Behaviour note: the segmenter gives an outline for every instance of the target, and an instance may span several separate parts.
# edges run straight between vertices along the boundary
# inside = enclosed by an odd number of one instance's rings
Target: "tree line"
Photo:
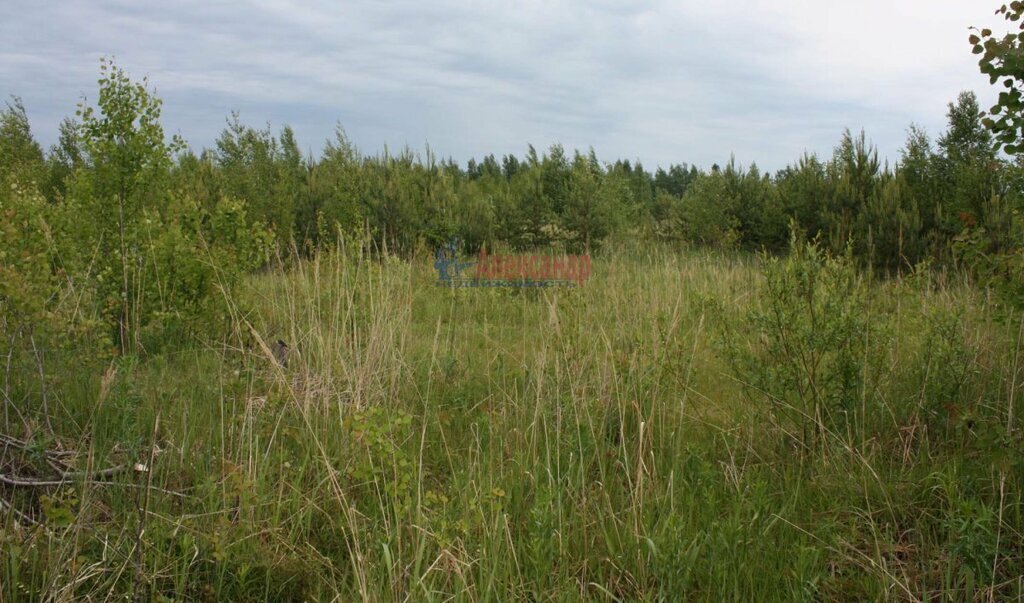
[[[986,252],[1011,246],[1013,209],[1020,206],[1020,164],[999,154],[990,132],[982,124],[977,99],[968,91],[949,105],[948,129],[933,142],[923,130],[912,126],[897,163],[885,166],[864,135],[845,132],[830,158],[808,154],[772,175],[731,161],[705,169],[683,163],[650,171],[637,161],[600,162],[593,150],[567,152],[559,143],[540,153],[531,145],[524,155],[487,156],[464,164],[406,150],[364,156],[339,129],[318,158],[303,157],[291,128],[285,127],[275,136],[270,130],[247,127],[234,114],[212,150],[182,153],[171,172],[175,185],[207,207],[226,197],[244,202],[253,219],[271,230],[280,246],[294,241],[305,251],[332,244],[339,233],[366,231],[376,243],[400,253],[435,247],[452,238],[463,240],[468,250],[505,245],[518,250],[557,245],[576,251],[597,248],[609,238],[626,237],[729,248],[784,250],[793,226],[838,250],[851,243],[858,258],[887,271],[910,269],[922,261],[947,262],[953,258],[952,243],[967,230],[985,231]]]
[[[773,174],[730,162],[704,169],[682,163],[650,171],[637,161],[600,162],[593,150],[568,152],[558,143],[541,153],[530,145],[525,155],[487,156],[465,164],[407,150],[363,155],[339,128],[318,157],[303,155],[292,129],[251,128],[234,113],[212,149],[192,151],[178,137],[167,137],[160,123],[161,103],[145,81],[134,82],[122,68],[103,61],[96,105],[83,101],[75,115],[61,123],[58,143],[45,152],[33,136],[24,106],[15,98],[0,114],[0,224],[4,242],[0,255],[0,305],[7,332],[21,337],[56,313],[74,313],[49,323],[106,330],[120,351],[138,349],[145,334],[206,313],[224,289],[277,253],[311,255],[349,235],[398,255],[435,248],[456,237],[471,253],[483,247],[522,250],[555,246],[572,251],[593,250],[610,240],[625,238],[732,249],[784,251],[794,230],[836,252],[849,250],[865,265],[887,273],[912,269],[923,263],[943,265],[966,259],[978,265],[1021,248],[1022,161],[1001,155],[973,94],[965,91],[949,106],[947,130],[934,140],[913,125],[897,162],[884,165],[864,134],[845,132],[830,158],[808,154]]]

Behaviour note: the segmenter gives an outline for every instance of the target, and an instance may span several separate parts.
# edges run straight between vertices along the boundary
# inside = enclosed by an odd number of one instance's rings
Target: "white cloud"
[[[684,161],[707,165],[735,154],[742,161],[777,169],[806,150],[829,154],[844,127],[865,128],[884,154],[894,159],[912,120],[936,134],[943,128],[945,105],[962,89],[975,89],[985,98],[992,97],[966,41],[968,24],[994,24],[993,7],[978,2],[797,0],[718,3],[659,0],[649,2],[577,1],[373,1],[294,3],[277,0],[169,3],[77,0],[57,6],[14,0],[0,26],[7,50],[0,52],[0,93],[23,96],[39,138],[52,143],[60,119],[71,112],[81,93],[92,95],[100,55],[112,55],[135,76],[147,74],[165,101],[167,129],[180,132],[195,146],[210,146],[233,108],[249,123],[292,124],[304,145],[317,149],[340,121],[363,151],[429,142],[438,154],[463,160],[486,153],[522,153],[528,142],[543,148],[556,141],[571,147],[594,147],[601,158],[639,158],[649,167]]]

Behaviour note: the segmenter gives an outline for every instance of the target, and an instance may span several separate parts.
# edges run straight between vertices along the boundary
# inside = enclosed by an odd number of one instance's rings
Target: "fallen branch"
[[[92,482],[101,483],[97,481],[128,471],[128,466],[120,465],[89,474],[81,473],[65,473],[60,476],[60,479],[50,479],[30,478],[14,476],[10,476],[0,473],[0,482],[8,485],[20,487],[38,487],[59,486],[75,480],[83,478]]]
[[[8,509],[14,514],[19,521],[29,525],[38,525],[38,522],[26,515],[2,498],[0,498],[0,508]]]

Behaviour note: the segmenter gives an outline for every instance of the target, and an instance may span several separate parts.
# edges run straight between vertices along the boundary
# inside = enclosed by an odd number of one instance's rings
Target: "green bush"
[[[828,434],[847,434],[863,425],[856,420],[872,373],[869,358],[871,341],[879,328],[871,321],[866,287],[850,255],[831,256],[816,242],[802,242],[794,236],[790,254],[784,258],[762,256],[764,284],[757,301],[740,321],[741,330],[733,330],[728,320],[724,321],[726,353],[737,376],[753,399],[768,402],[771,418],[782,431],[808,447],[813,447]]]
[[[175,199],[165,217],[149,212],[143,222],[142,235],[148,246],[142,267],[144,335],[153,335],[146,340],[159,341],[168,329],[207,329],[223,316],[226,297],[242,277],[268,261],[273,239],[269,230],[249,220],[243,202],[223,198],[209,211],[190,199]]]

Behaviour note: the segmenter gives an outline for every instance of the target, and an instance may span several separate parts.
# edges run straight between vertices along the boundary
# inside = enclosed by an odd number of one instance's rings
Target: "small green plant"
[[[997,553],[996,514],[993,509],[975,500],[960,500],[944,519],[943,524],[949,539],[946,546],[956,566],[957,580],[965,583],[979,585],[989,583],[992,578],[993,560]]]
[[[75,522],[79,501],[75,488],[68,488],[53,494],[41,495],[39,499],[42,511],[48,525],[55,527],[65,528],[70,526]]]
[[[346,434],[350,436],[353,446],[352,456],[345,473],[353,483],[369,488],[389,501],[399,513],[407,513],[412,507],[416,486],[415,465],[400,446],[399,435],[408,430],[412,422],[412,416],[402,411],[392,411],[379,407],[372,407],[352,414],[345,423]]]

